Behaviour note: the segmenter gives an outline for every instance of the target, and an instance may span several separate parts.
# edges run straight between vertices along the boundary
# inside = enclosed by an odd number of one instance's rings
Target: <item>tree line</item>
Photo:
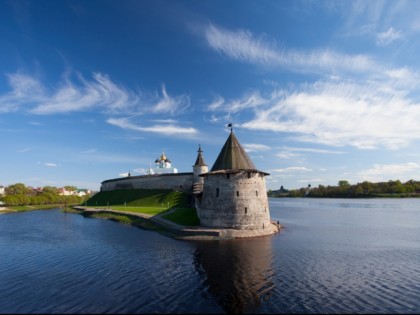
[[[299,189],[289,190],[281,189],[274,191],[268,191],[268,197],[318,197],[349,198],[378,197],[420,197],[420,181],[410,180],[404,183],[399,180],[390,180],[387,182],[380,182],[374,183],[367,181],[351,185],[347,180],[340,180],[337,186],[330,186],[318,185],[318,187],[311,187],[311,185]]]
[[[59,188],[52,186],[45,186],[40,189],[35,189],[31,187],[28,187],[21,183],[18,183],[5,187],[5,195],[0,198],[3,203],[8,206],[36,205],[59,204],[64,204],[71,205],[78,204],[82,203],[90,197],[90,195],[81,196],[73,195],[65,196],[59,194]],[[64,188],[69,191],[77,190],[77,188],[73,186],[65,186]]]

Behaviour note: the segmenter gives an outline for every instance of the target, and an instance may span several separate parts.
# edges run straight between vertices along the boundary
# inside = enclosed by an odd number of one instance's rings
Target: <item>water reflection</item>
[[[255,312],[262,304],[270,299],[274,285],[273,281],[274,271],[272,264],[273,257],[272,250],[272,236],[249,239],[240,239],[217,242],[198,242],[194,254],[194,260],[195,268],[199,274],[203,277],[201,288],[205,294],[210,293],[227,313],[233,313],[238,314]]]

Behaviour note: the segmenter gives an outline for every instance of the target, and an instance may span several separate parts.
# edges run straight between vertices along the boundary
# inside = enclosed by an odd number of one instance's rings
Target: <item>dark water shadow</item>
[[[194,262],[195,268],[202,278],[201,290],[207,298],[213,299],[228,313],[238,314],[258,312],[259,307],[270,299],[274,286],[274,269],[272,265],[273,256],[272,251],[272,238],[269,236],[249,239],[240,239],[216,242],[197,242],[196,249],[194,253]]]

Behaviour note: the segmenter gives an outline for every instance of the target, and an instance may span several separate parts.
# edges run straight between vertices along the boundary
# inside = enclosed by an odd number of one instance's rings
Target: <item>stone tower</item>
[[[204,178],[199,176],[202,174],[208,172],[208,167],[204,161],[203,152],[201,148],[201,145],[199,145],[198,153],[196,161],[194,165],[193,166],[193,194],[196,195],[201,193],[203,189]]]
[[[256,168],[243,148],[240,144],[232,130],[227,140],[217,158],[210,172],[204,173],[198,176],[205,178],[202,193],[196,194],[196,209],[202,226],[213,228],[222,228],[244,230],[260,230],[268,228],[271,223],[264,175],[265,176],[270,174],[257,170]]]

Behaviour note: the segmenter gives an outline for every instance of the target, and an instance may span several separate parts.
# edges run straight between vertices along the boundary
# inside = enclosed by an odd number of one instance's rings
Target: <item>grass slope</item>
[[[166,211],[171,208],[175,208],[175,211],[164,216],[165,219],[186,226],[195,226],[199,225],[199,220],[195,208],[191,208],[189,204],[189,196],[182,192],[178,192],[171,190],[149,189],[120,189],[122,190],[105,191],[97,193],[88,200],[82,205],[93,207],[107,207],[113,210],[128,212],[134,212],[155,215]],[[114,220],[126,223],[127,219],[122,215],[118,215],[102,214],[102,216],[111,216]]]
[[[200,225],[200,222],[195,209],[193,208],[177,208],[174,212],[163,215],[164,220],[165,219],[181,225],[188,226],[196,226]]]
[[[116,206],[139,207],[158,207],[162,208],[181,207],[189,207],[188,196],[186,193],[169,190],[155,189],[120,189],[122,190],[103,191],[96,194],[86,201],[86,206]]]

